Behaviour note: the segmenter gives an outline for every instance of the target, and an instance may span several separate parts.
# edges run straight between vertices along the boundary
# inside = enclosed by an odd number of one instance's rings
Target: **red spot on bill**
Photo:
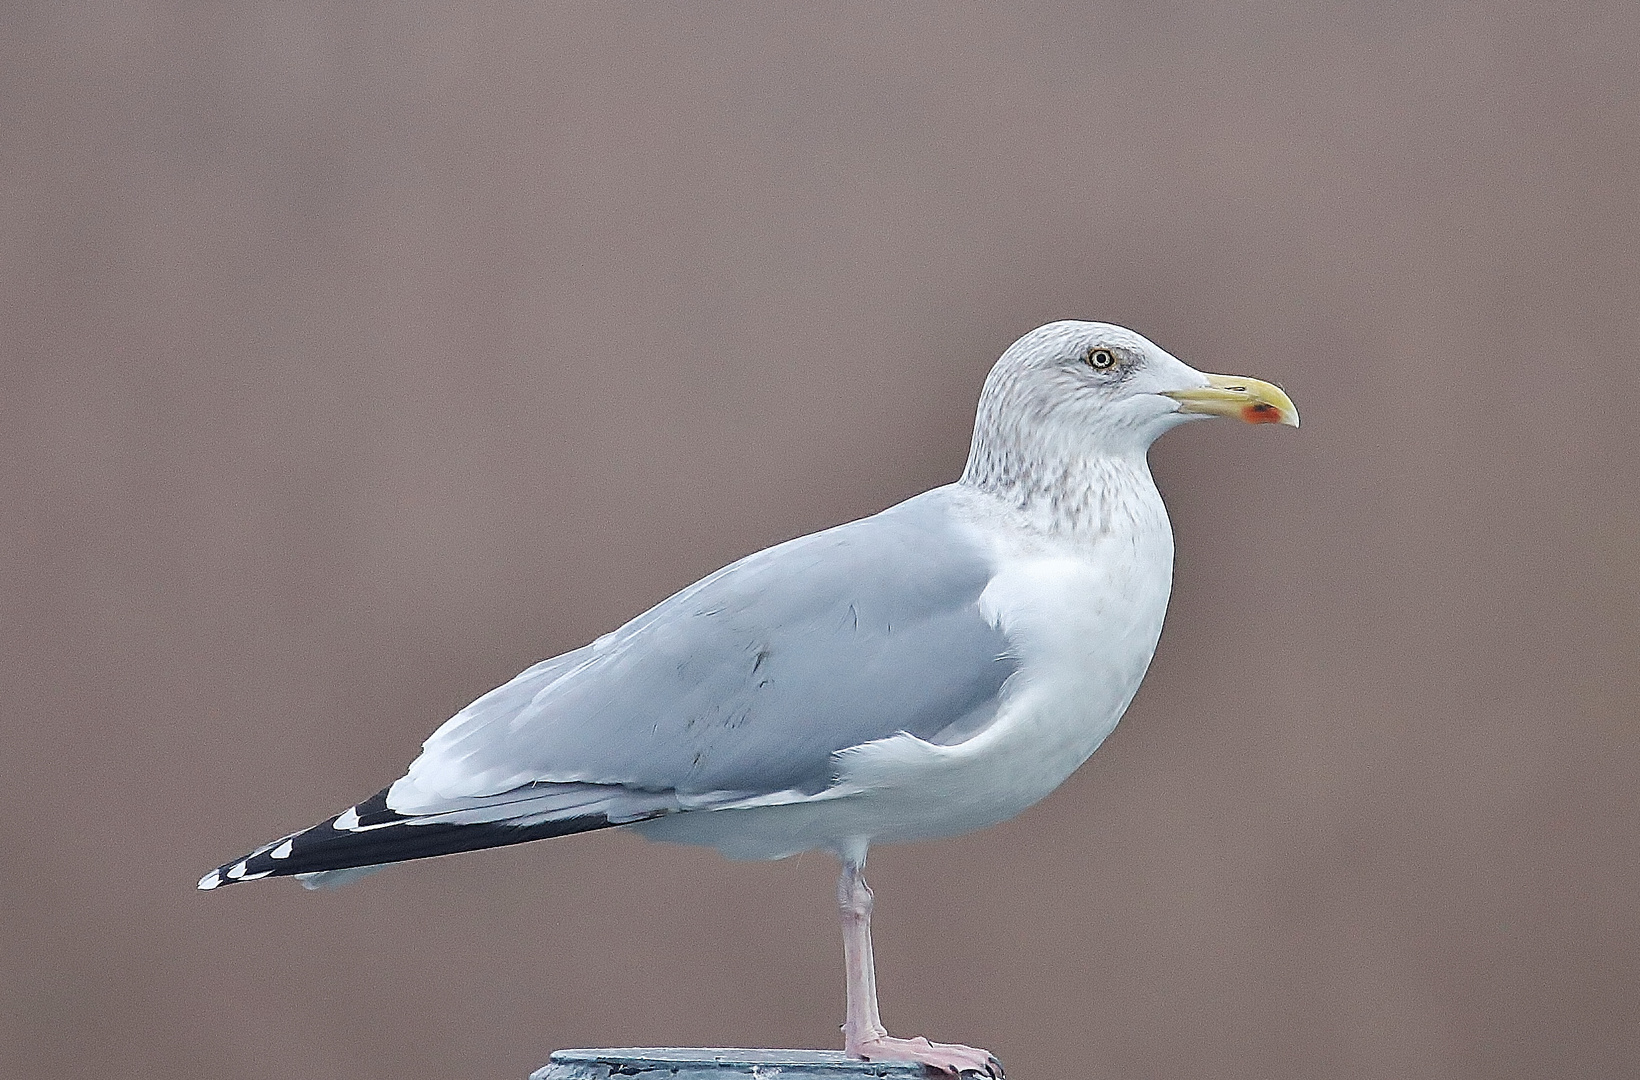
[[[1279,423],[1281,419],[1281,411],[1275,406],[1261,401],[1244,406],[1241,411],[1243,419],[1250,423]]]

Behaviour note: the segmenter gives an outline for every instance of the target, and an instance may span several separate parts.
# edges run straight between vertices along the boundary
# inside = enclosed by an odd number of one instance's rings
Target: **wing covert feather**
[[[790,789],[820,790],[831,781],[834,752],[903,731],[932,740],[953,724],[970,731],[988,721],[1002,684],[1016,669],[1004,635],[982,617],[977,603],[992,574],[990,558],[950,514],[947,489],[936,489],[879,514],[757,552],[697,582],[592,644],[540,663],[475,701],[435,732],[389,800],[396,810],[423,812],[541,782],[608,784],[649,791],[766,793]]]

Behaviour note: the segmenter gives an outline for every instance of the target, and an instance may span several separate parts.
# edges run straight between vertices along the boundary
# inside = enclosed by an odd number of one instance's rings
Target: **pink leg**
[[[847,993],[847,1015],[843,1029],[846,1054],[869,1061],[904,1060],[919,1062],[933,1069],[955,1074],[972,1071],[1001,1079],[1003,1068],[990,1052],[958,1044],[933,1043],[922,1037],[903,1039],[890,1037],[882,1025],[878,1009],[870,928],[873,897],[861,874],[861,863],[845,859],[837,888],[844,934]]]

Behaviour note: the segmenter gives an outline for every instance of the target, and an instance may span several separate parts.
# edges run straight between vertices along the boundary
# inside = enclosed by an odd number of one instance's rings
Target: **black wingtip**
[[[517,826],[503,822],[450,824],[400,814],[386,807],[386,790],[317,825],[264,846],[203,876],[196,887],[205,892],[244,881],[380,865],[516,844],[619,825],[603,815],[584,815]]]

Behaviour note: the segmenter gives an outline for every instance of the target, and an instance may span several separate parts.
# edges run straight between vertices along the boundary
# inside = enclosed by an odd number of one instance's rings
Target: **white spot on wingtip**
[[[218,871],[213,870],[202,877],[198,883],[197,888],[200,890],[209,891],[217,888],[223,884],[222,880]]]
[[[248,870],[247,862],[242,860],[227,871],[228,878],[237,881],[245,877]]]
[[[288,858],[291,854],[293,845],[293,840],[287,839],[270,852],[270,858],[280,860]]]
[[[337,817],[332,827],[339,831],[354,831],[358,829],[360,819],[356,808],[351,808]]]
[[[269,876],[274,872],[269,870],[253,874],[246,874],[240,880],[247,881],[257,880]]]

